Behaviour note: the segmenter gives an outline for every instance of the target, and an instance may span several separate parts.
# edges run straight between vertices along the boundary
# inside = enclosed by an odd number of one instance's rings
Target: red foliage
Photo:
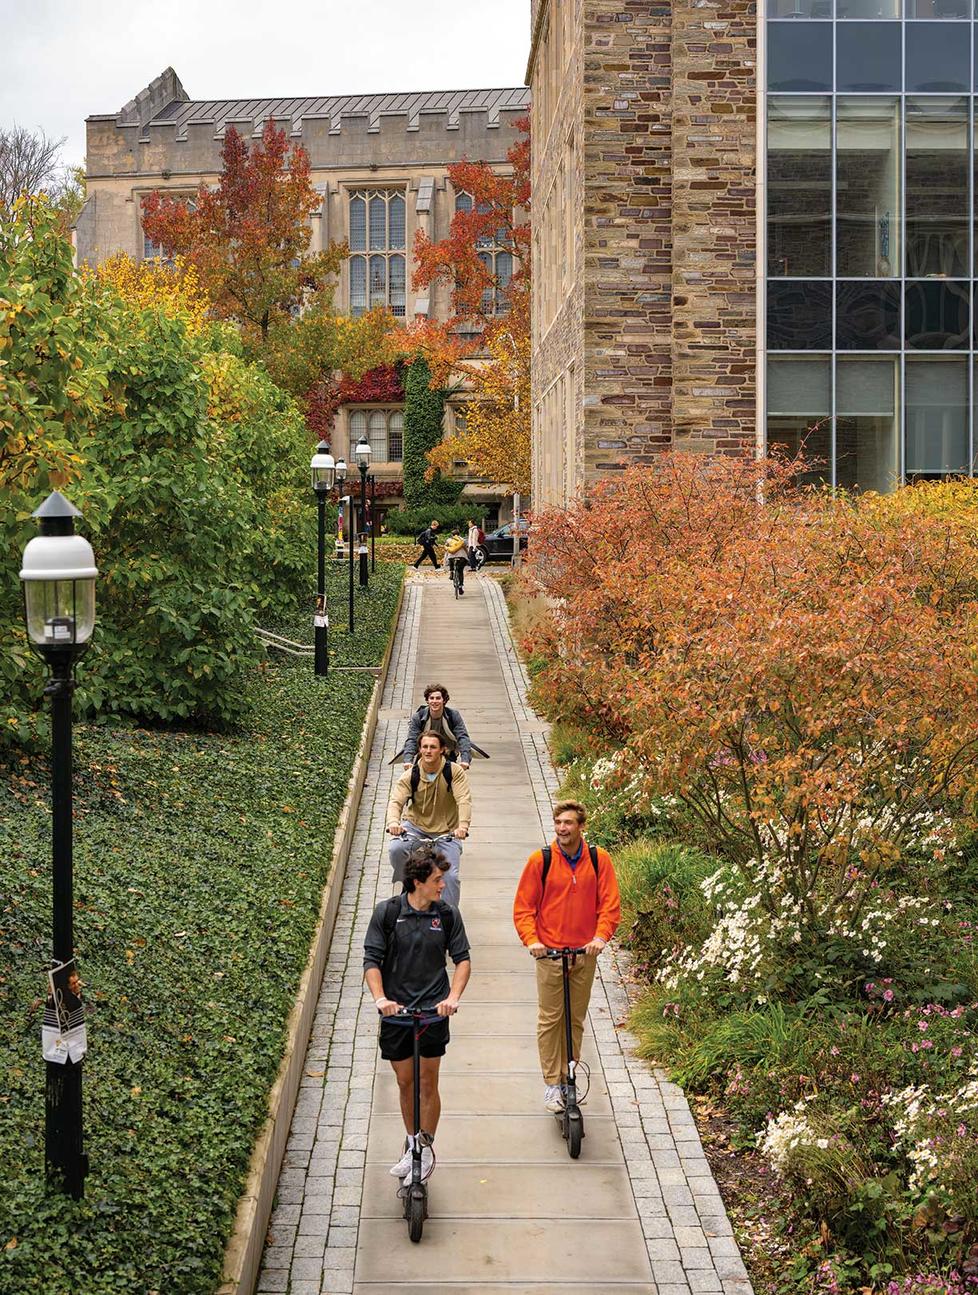
[[[439,280],[452,284],[452,318],[449,329],[463,328],[483,335],[507,315],[528,315],[530,222],[526,217],[530,199],[530,174],[529,118],[522,118],[518,124],[524,135],[506,154],[512,172],[501,175],[487,163],[464,161],[450,165],[446,170],[455,192],[466,192],[473,198],[472,210],[455,212],[448,237],[435,243],[419,230],[414,248],[416,266],[412,280],[417,290]],[[503,247],[513,253],[513,277],[508,286],[500,286],[478,254],[494,247]],[[488,289],[505,303],[503,312],[483,310],[483,295]]]
[[[370,370],[358,379],[343,376],[340,380],[337,391],[337,404],[401,403],[404,399],[404,390],[400,368],[396,365],[383,365]]]
[[[143,199],[142,229],[169,256],[179,255],[195,266],[219,316],[236,319],[265,338],[276,317],[288,318],[309,301],[309,294],[320,291],[341,260],[343,248],[331,247],[328,252],[309,255],[309,218],[322,201],[310,183],[308,156],[300,146],[291,149],[285,133],[268,120],[260,143],[250,147],[234,127],[228,128],[222,150],[223,172],[214,188],[201,184],[192,209],[186,200],[157,190]]]

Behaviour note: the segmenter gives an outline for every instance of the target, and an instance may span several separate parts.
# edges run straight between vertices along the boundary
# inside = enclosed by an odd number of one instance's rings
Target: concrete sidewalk
[[[525,678],[511,641],[501,590],[491,577],[470,578],[464,599],[456,602],[446,578],[412,576],[405,602],[337,924],[258,1290],[295,1295],[382,1295],[405,1288],[418,1294],[511,1291],[568,1295],[609,1291],[750,1295],[750,1287],[683,1094],[634,1058],[620,1022],[628,1009],[611,950],[602,956],[583,1050],[592,1071],[581,1159],[571,1162],[554,1119],[542,1110],[543,1086],[536,1060],[534,970],[511,925],[512,894],[525,858],[546,839],[556,781],[546,754],[545,727],[526,705]],[[442,1068],[443,1115],[435,1143],[438,1165],[430,1185],[430,1218],[420,1245],[411,1245],[388,1170],[404,1142],[393,1075],[376,1050],[376,1011],[361,985],[362,938],[374,903],[390,893],[383,817],[395,767],[388,767],[425,682],[442,682],[492,761],[473,764],[474,829],[463,854],[461,907],[472,946],[473,972]]]

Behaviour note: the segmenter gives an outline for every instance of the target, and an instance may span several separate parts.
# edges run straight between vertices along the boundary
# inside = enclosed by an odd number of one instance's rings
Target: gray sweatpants
[[[406,835],[399,837],[391,837],[389,843],[389,856],[395,882],[403,882],[404,867],[411,852],[422,842],[432,841],[449,862],[450,866],[445,876],[446,883],[442,898],[444,902],[458,908],[460,899],[460,862],[463,842],[452,835],[435,835],[423,831],[407,820],[401,824]]]

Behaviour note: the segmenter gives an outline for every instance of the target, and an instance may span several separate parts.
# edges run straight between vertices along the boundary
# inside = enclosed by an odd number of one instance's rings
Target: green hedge
[[[287,1019],[309,948],[336,825],[374,681],[373,674],[333,673],[324,681],[314,678],[310,661],[279,660],[244,675],[245,726],[233,735],[79,726],[76,733],[75,931],[88,1006],[90,1050],[84,1070],[84,1119],[91,1170],[83,1202],[44,1193],[44,1068],[40,1051],[41,972],[50,950],[50,821],[46,771],[23,763],[0,781],[0,1026],[6,1047],[0,1094],[0,1293],[11,1295],[213,1295],[254,1142],[265,1118],[268,1093],[280,1063]],[[384,563],[357,602],[357,638],[331,634],[337,661],[378,663],[387,639],[403,568]],[[333,623],[341,625],[346,582],[331,580]]]
[[[408,536],[413,540],[433,519],[438,519],[442,535],[450,534],[453,528],[457,527],[464,536],[467,519],[477,514],[477,509],[456,505],[433,505],[392,510],[386,517],[386,523],[389,534]]]
[[[447,392],[443,389],[431,389],[431,370],[423,358],[416,358],[406,369],[403,444],[403,481],[404,495],[408,508],[429,508],[454,504],[460,495],[463,484],[444,477],[438,471],[430,482],[424,478],[428,467],[427,453],[443,440],[443,419]]]

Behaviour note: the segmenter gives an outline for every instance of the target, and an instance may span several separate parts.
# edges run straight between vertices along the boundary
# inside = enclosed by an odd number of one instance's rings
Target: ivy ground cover
[[[43,1190],[44,1067],[39,1049],[43,970],[50,949],[50,804],[46,769],[25,759],[0,776],[0,1025],[6,1045],[0,1080],[0,1290],[5,1295],[208,1295],[215,1289],[253,1144],[267,1110],[267,1095],[280,1063],[288,1014],[307,956],[333,841],[375,676],[336,670],[325,681],[314,678],[310,659],[257,667],[247,678],[245,721],[225,733],[100,726],[76,727],[75,936],[88,1005],[89,1049],[84,1072],[86,1145],[92,1163],[83,1202]],[[367,595],[357,594],[357,636],[333,633],[334,664],[378,665],[387,642],[403,568],[379,564]],[[345,585],[332,571],[332,624],[343,625]],[[291,629],[310,638],[306,616]]]

